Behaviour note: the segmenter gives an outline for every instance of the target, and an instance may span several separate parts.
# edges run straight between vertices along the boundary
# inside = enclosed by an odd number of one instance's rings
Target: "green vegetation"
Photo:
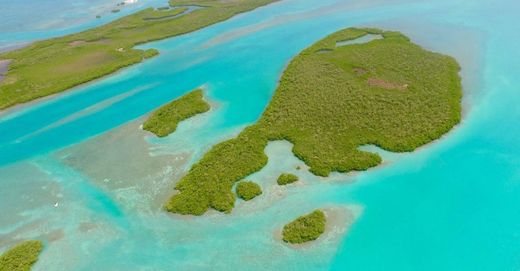
[[[148,9],[144,11],[143,12],[142,16],[143,20],[161,20],[174,17],[179,15],[187,11],[189,9],[185,7],[180,7],[173,9],[169,10],[161,9],[153,10],[155,9]]]
[[[0,54],[0,60],[12,59],[7,75],[0,83],[0,110],[5,108],[63,91],[78,85],[101,77],[133,64],[139,63],[152,55],[142,50],[134,49],[136,45],[188,33],[225,20],[239,13],[245,12],[277,0],[231,0],[227,1],[197,0],[177,0],[169,2],[171,6],[176,8],[165,10],[157,10],[150,8],[121,18],[105,25],[67,36],[36,42],[29,46],[16,50]],[[186,11],[185,6],[198,6],[202,7],[181,16],[174,16]]]
[[[296,219],[288,224],[284,226],[282,233],[283,241],[294,244],[298,244],[310,241],[315,240],[325,231],[326,218],[324,213],[320,210],[316,210],[311,213],[303,216],[301,216]]]
[[[285,185],[293,183],[297,181],[298,181],[298,177],[296,175],[292,174],[282,174],[278,177],[277,181],[278,185]]]
[[[198,114],[206,112],[210,109],[210,105],[205,101],[203,99],[203,94],[202,89],[197,89],[165,105],[153,112],[143,125],[143,129],[151,132],[160,137],[164,137],[175,131],[179,122]]]
[[[247,181],[243,181],[245,182],[240,182],[237,184],[236,191],[237,195],[241,198],[246,201],[248,201],[262,194],[262,192],[261,187],[257,184],[253,182]]]
[[[32,265],[38,260],[38,256],[41,251],[43,247],[42,242],[30,240],[21,243],[15,246],[3,254],[0,258],[0,271],[26,271],[30,270]]]
[[[264,149],[270,140],[287,140],[294,144],[293,153],[308,165],[312,173],[319,176],[327,176],[331,171],[344,172],[364,170],[382,163],[379,154],[358,150],[359,146],[372,144],[389,151],[400,152],[411,151],[440,137],[460,121],[461,111],[460,101],[462,95],[458,64],[452,57],[427,51],[409,41],[407,37],[397,32],[385,32],[374,29],[359,29],[349,28],[333,34],[309,47],[292,60],[285,71],[272,100],[257,123],[244,129],[237,137],[218,144],[205,154],[177,184],[175,188],[181,192],[173,196],[165,206],[167,210],[178,213],[200,215],[210,208],[225,212],[232,211],[235,199],[231,190],[234,183],[263,168],[268,161]],[[336,41],[353,40],[368,33],[382,34],[384,38],[365,43],[336,47]],[[330,51],[320,53],[324,48]]]

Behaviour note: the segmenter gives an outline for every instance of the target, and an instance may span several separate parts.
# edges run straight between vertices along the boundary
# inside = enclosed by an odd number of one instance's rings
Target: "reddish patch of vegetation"
[[[75,40],[77,41],[73,41],[68,44],[73,47],[81,45],[86,43],[86,41],[82,40]]]
[[[405,90],[408,88],[408,84],[400,84],[386,81],[386,80],[378,78],[369,78],[367,81],[367,82],[370,86],[374,86],[390,90],[396,89],[399,90]]]

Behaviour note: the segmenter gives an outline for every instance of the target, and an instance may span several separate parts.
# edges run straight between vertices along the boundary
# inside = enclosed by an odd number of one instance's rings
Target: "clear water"
[[[156,7],[166,5],[167,0],[141,0],[133,3],[118,7],[117,4],[123,2],[122,0],[41,0],[37,1],[27,0],[0,0],[0,34],[0,51],[10,50],[27,44],[35,40],[49,38],[77,32],[99,25],[106,23],[115,19],[147,7]],[[120,9],[120,12],[112,13],[113,9]],[[100,19],[95,17],[100,15]]]
[[[35,266],[36,270],[315,270],[520,270],[520,128],[516,124],[520,116],[519,102],[520,36],[516,28],[520,2],[512,0],[489,1],[485,0],[390,1],[288,0],[265,7],[191,34],[142,46],[161,49],[160,56],[59,96],[2,113],[0,120],[0,251],[21,239],[36,238],[46,241],[46,248]],[[442,139],[409,154],[383,153],[385,165],[359,174],[336,174],[326,179],[312,176],[290,152],[291,146],[285,142],[272,142],[265,151],[271,157],[268,167],[250,177],[267,192],[250,203],[239,202],[231,215],[214,213],[201,217],[181,217],[162,212],[161,203],[171,195],[174,183],[213,144],[233,135],[258,118],[272,95],[281,73],[293,55],[324,36],[346,26],[373,26],[401,31],[426,48],[454,56],[461,62],[465,96],[463,122]],[[164,139],[153,138],[139,129],[143,116],[158,106],[198,86],[204,86],[213,107],[211,111],[182,123],[176,133]],[[316,208],[338,208],[351,215],[337,221],[335,230],[313,245],[295,249],[280,242],[277,234],[285,222]],[[276,187],[274,177],[285,171],[297,173],[303,181],[298,185],[282,188]]]
[[[340,41],[336,42],[336,47],[338,47],[356,44],[360,44],[367,43],[373,40],[381,39],[383,38],[382,35],[374,34],[368,34],[366,35],[361,37],[353,40],[348,40]]]

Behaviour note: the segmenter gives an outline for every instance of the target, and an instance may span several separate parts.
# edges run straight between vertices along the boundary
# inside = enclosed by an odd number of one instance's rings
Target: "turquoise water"
[[[122,0],[41,0],[37,1],[29,0],[0,0],[0,34],[0,51],[8,50],[22,46],[36,40],[60,36],[81,31],[92,27],[106,23],[115,19],[147,7],[155,7],[164,6],[168,0],[144,0],[118,7],[117,4],[123,2]],[[120,8],[120,12],[112,13],[111,10]],[[100,15],[100,19],[95,17]]]
[[[0,251],[21,239],[37,238],[45,241],[46,247],[35,270],[358,270],[520,270],[520,129],[516,123],[520,116],[519,102],[520,38],[515,26],[520,3],[512,0],[490,1],[449,0],[427,1],[388,1],[288,0],[267,6],[197,32],[143,46],[160,49],[160,56],[54,98],[3,113],[0,120]],[[288,142],[271,142],[265,151],[271,159],[265,169],[249,177],[261,185],[266,193],[249,203],[239,202],[231,215],[213,212],[203,217],[184,217],[163,213],[160,204],[171,195],[173,185],[211,145],[235,134],[258,118],[272,95],[280,75],[288,61],[301,50],[326,35],[346,26],[373,26],[402,31],[425,48],[455,56],[461,64],[464,87],[464,114],[462,123],[443,138],[412,153],[402,154],[383,153],[384,165],[366,172],[354,174],[337,174],[325,179],[312,176],[291,153]],[[158,106],[198,86],[204,86],[213,110],[182,123],[177,132],[164,139],[154,138],[139,129],[143,116]],[[297,216],[316,208],[340,210],[334,229],[314,244],[296,249],[279,242],[277,235],[283,225]],[[275,184],[275,176],[286,171],[297,173],[303,181],[298,185],[281,188]]]

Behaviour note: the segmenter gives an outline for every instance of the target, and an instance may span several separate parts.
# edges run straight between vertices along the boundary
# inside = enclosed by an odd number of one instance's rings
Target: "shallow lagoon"
[[[269,269],[312,270],[520,270],[519,226],[520,222],[520,151],[518,119],[520,57],[518,51],[520,37],[514,28],[520,4],[515,1],[334,1],[288,0],[265,7],[195,33],[142,46],[161,49],[161,56],[55,98],[4,113],[0,119],[0,206],[4,211],[0,219],[0,250],[19,239],[40,237],[48,244],[35,270],[120,270],[124,268],[148,270],[197,270],[205,268],[263,270]],[[455,56],[461,64],[465,95],[463,122],[443,138],[410,154],[385,154],[385,165],[362,173],[336,174],[326,179],[312,176],[290,152],[290,143],[272,142],[265,151],[271,159],[265,169],[249,177],[262,185],[265,194],[248,203],[239,201],[231,216],[215,213],[197,218],[168,215],[161,210],[161,201],[173,192],[174,182],[213,144],[234,135],[247,124],[256,120],[271,97],[280,74],[291,57],[318,39],[341,28],[356,25],[372,26],[403,31],[423,47]],[[297,249],[281,244],[275,234],[286,222],[314,208],[350,208],[357,215],[353,226],[338,238],[325,238],[314,246]],[[204,86],[214,109],[182,123],[173,135],[158,140],[138,128],[143,115],[158,106],[198,86]],[[300,175],[301,183],[282,188],[277,187],[275,178],[283,171]]]

